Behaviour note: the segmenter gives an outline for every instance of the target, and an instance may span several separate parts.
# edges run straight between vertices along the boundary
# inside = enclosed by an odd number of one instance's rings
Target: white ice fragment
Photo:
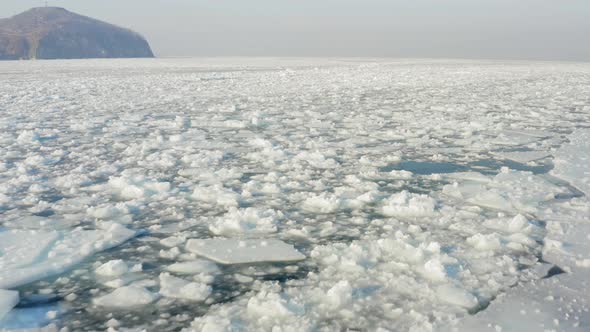
[[[209,228],[211,232],[217,235],[223,235],[230,236],[236,234],[262,234],[273,233],[277,231],[276,223],[282,217],[282,213],[271,209],[261,210],[253,207],[249,207],[244,209],[231,208],[226,214],[216,220]]]
[[[590,129],[579,129],[568,137],[570,142],[560,147],[555,154],[554,162],[555,166],[551,173],[553,175],[569,182],[575,187],[590,197]]]
[[[194,189],[192,196],[195,200],[201,201],[207,203],[214,204],[225,208],[236,207],[238,206],[238,202],[239,196],[234,192],[219,185],[213,185],[208,187],[198,187]]]
[[[111,318],[108,322],[107,320],[106,326],[112,328],[116,328],[120,326],[120,322],[113,318]]]
[[[467,238],[466,242],[472,246],[476,249],[482,251],[493,251],[497,250],[501,248],[501,243],[498,235],[494,233],[485,235],[479,233]]]
[[[171,248],[178,246],[182,244],[186,241],[186,237],[178,236],[172,236],[163,239],[159,241],[161,245]]]
[[[172,259],[174,259],[180,255],[180,250],[178,247],[174,247],[168,250],[160,250],[159,252],[159,256],[163,258]]]
[[[266,245],[262,245],[263,240],[249,239],[190,239],[187,244],[187,250],[222,264],[235,264],[265,262],[278,262],[297,261],[305,259],[305,256],[298,252],[293,246],[276,239],[265,239]]]
[[[78,228],[71,231],[23,231],[19,230],[0,232],[0,288],[13,288],[50,276],[61,273],[81,262],[87,257],[97,252],[111,248],[121,244],[134,236],[135,232],[124,227],[119,224],[107,223],[102,225],[103,229],[89,230]]]
[[[56,318],[58,314],[58,311],[51,310],[46,313],[46,318],[50,320],[52,320]]]
[[[528,224],[528,222],[527,218],[520,214],[519,214],[509,221],[507,230],[512,233],[514,233],[522,231]]]
[[[440,261],[439,259],[434,258],[427,261],[424,265],[424,277],[433,281],[444,281],[447,276],[444,265]]]
[[[350,284],[347,280],[342,280],[337,283],[327,291],[326,296],[326,300],[329,304],[332,309],[337,309],[349,303],[352,297],[352,288]]]
[[[68,228],[76,224],[76,221],[68,221],[63,218],[51,217],[27,216],[16,220],[8,221],[4,222],[4,226],[9,228],[20,229],[29,229],[33,230],[37,229],[42,230],[56,230]]]
[[[6,290],[0,289],[0,320],[17,305],[19,301],[19,291]]]
[[[28,130],[25,130],[21,132],[17,138],[17,142],[20,144],[29,144],[36,143],[40,140],[40,136],[37,132]]]
[[[332,169],[338,167],[338,162],[331,158],[326,158],[325,155],[318,151],[313,152],[303,151],[298,154],[295,158],[297,160],[303,160],[313,167],[320,169]]]
[[[185,299],[195,301],[203,301],[212,293],[212,288],[207,284],[196,282],[190,282],[173,276],[168,273],[161,273],[159,277],[160,281],[160,294],[166,297]]]
[[[117,289],[111,293],[98,298],[94,299],[94,304],[106,307],[118,307],[125,308],[143,306],[152,303],[157,299],[157,295],[142,287],[132,286],[126,286]]]
[[[507,168],[502,168],[500,173],[493,178],[486,182],[472,179],[449,185],[443,186],[443,193],[454,198],[476,205],[503,211],[515,212],[520,211],[528,213],[536,213],[540,207],[540,204],[553,199],[557,194],[567,192],[565,189],[558,187],[541,177],[530,172],[514,171]]]
[[[435,215],[436,201],[427,195],[410,193],[407,191],[403,191],[392,195],[386,201],[385,199],[382,209],[383,215],[394,217],[420,217]]]
[[[493,229],[507,233],[528,233],[532,230],[532,226],[529,223],[527,218],[520,214],[519,214],[514,217],[510,219],[503,218],[491,219],[486,220],[483,225],[491,229]]]
[[[254,279],[254,278],[240,274],[234,274],[234,278],[240,283],[249,283],[255,280]]]
[[[476,297],[472,294],[463,289],[449,284],[439,286],[436,290],[436,293],[441,300],[450,304],[456,305],[464,308],[469,310],[474,308],[478,305],[478,301]]]
[[[120,276],[113,279],[107,279],[105,280],[99,279],[99,282],[103,284],[105,286],[112,288],[119,288],[127,285],[142,278],[142,276],[137,274],[126,274],[121,276]]]
[[[106,263],[105,263],[96,269],[95,272],[100,275],[105,276],[117,277],[129,272],[129,268],[127,264],[122,260],[112,260]]]
[[[521,163],[526,163],[546,158],[550,156],[550,153],[543,151],[519,151],[517,152],[501,152],[496,154],[503,158],[507,159]]]
[[[455,173],[449,173],[444,175],[445,177],[458,180],[471,181],[476,182],[487,183],[492,181],[492,179],[491,178],[480,173],[474,172],[457,172]]]
[[[309,212],[320,214],[327,214],[335,212],[339,207],[341,203],[337,196],[333,194],[322,193],[322,194],[312,196],[307,198],[302,204],[302,209]]]
[[[154,196],[161,196],[166,194],[170,191],[171,187],[169,182],[162,182],[152,181],[141,175],[135,175],[129,176],[125,175],[120,177],[111,177],[108,183],[115,193],[117,193],[121,198],[130,200],[135,199],[142,199]]]
[[[216,264],[210,261],[204,260],[192,260],[194,261],[179,262],[171,265],[167,267],[167,270],[173,272],[183,274],[197,274],[199,273],[214,274],[219,272],[219,269]]]
[[[576,266],[586,268],[590,268],[590,259],[586,258],[585,259],[575,260]]]
[[[515,146],[520,146],[532,143],[538,141],[541,137],[530,134],[525,131],[520,131],[504,130],[499,133],[495,138],[490,138],[490,142],[496,144],[500,145]]]
[[[276,293],[261,292],[258,294],[250,298],[247,304],[247,311],[248,315],[254,317],[262,319],[266,319],[269,317],[276,317],[280,319],[282,317],[288,317],[294,315],[291,308],[295,306],[284,297]]]
[[[393,179],[411,179],[413,175],[413,173],[409,171],[403,170],[393,170],[389,172],[389,177]]]
[[[119,203],[115,204],[107,204],[95,207],[91,207],[86,210],[88,215],[98,219],[108,220],[116,218],[120,218],[129,214],[130,213],[129,206],[125,203]]]

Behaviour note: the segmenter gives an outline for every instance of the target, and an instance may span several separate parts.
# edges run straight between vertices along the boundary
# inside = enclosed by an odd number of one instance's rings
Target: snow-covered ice
[[[578,63],[360,59],[179,59],[0,62],[0,277],[0,313],[10,310],[0,321],[0,327],[83,330],[306,331],[360,330],[365,331],[589,330],[590,212],[589,159],[590,65]]]

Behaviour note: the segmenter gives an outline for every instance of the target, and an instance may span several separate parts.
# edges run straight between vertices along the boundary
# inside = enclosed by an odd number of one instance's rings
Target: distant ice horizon
[[[0,60],[3,62],[62,62],[79,62],[96,61],[109,62],[113,61],[130,62],[151,62],[161,60],[190,60],[197,59],[202,60],[210,64],[210,61],[221,60],[259,60],[263,61],[280,60],[305,60],[309,61],[318,60],[322,61],[381,62],[414,62],[418,63],[423,62],[446,63],[474,63],[519,64],[531,63],[529,64],[542,63],[567,64],[590,64],[590,60],[566,60],[523,59],[509,58],[504,59],[498,58],[454,58],[450,57],[446,58],[442,57],[438,58],[418,57],[382,57],[360,56],[283,56],[261,55],[166,55],[160,56],[155,54],[154,58],[98,58],[76,59],[45,59],[23,60]]]

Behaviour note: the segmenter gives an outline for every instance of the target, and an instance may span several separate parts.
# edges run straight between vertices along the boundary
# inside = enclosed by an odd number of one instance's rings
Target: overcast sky
[[[590,0],[52,0],[49,5],[64,7],[72,11],[133,29],[145,36],[158,56],[238,56],[242,55],[271,56],[346,56],[515,59],[568,60],[590,61]],[[44,5],[43,0],[0,0],[0,17],[8,17],[32,7]]]

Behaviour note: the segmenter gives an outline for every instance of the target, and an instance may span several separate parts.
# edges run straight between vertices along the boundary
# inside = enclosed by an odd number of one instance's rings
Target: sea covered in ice
[[[590,325],[590,64],[570,63],[426,60],[218,58],[212,59],[99,60],[0,62],[0,330],[100,331],[588,331]]]

